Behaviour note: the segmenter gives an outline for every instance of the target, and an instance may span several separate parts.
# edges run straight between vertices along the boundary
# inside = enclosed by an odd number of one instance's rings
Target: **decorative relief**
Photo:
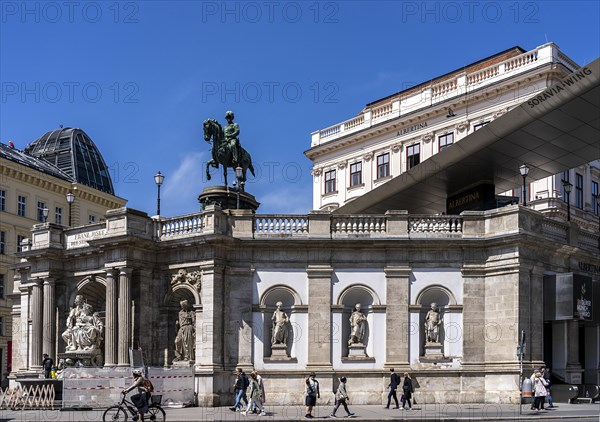
[[[371,152],[364,154],[363,157],[363,158],[365,162],[369,162],[373,157],[373,153]]]
[[[195,271],[188,273],[186,269],[181,269],[171,277],[171,286],[174,287],[180,284],[188,284],[192,287],[199,293],[201,290],[201,285],[202,273],[199,271]]]
[[[315,176],[320,176],[322,173],[322,169],[320,168],[313,168],[312,171],[312,176],[317,177]]]
[[[347,165],[347,161],[342,161],[337,164],[338,168],[341,170],[345,169]]]
[[[492,119],[496,119],[500,117],[505,114],[508,110],[507,108],[502,108],[504,109],[497,110],[497,111],[493,113],[492,117],[494,118]]]
[[[427,143],[428,142],[434,139],[434,133],[432,132],[428,132],[422,136],[422,140]]]
[[[392,152],[396,153],[400,151],[402,147],[400,144],[393,144],[391,148]]]
[[[469,123],[470,123],[467,119],[456,124],[455,127],[458,132],[462,132],[469,128]]]

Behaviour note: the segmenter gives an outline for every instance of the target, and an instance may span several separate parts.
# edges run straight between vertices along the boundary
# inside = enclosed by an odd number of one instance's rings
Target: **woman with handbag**
[[[335,406],[330,417],[336,418],[336,412],[341,405],[343,405],[344,409],[347,413],[347,416],[350,417],[354,416],[354,413],[351,413],[348,407],[347,402],[349,399],[347,392],[346,386],[347,378],[343,376],[339,378],[340,383],[338,387],[337,391],[335,395]]]

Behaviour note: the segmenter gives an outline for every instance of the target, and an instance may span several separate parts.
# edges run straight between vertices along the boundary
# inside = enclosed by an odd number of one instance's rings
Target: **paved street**
[[[433,421],[478,421],[482,420],[493,421],[542,420],[546,421],[570,419],[580,421],[600,421],[600,403],[593,404],[561,404],[554,409],[536,413],[530,410],[528,405],[523,405],[520,416],[518,406],[511,405],[451,404],[442,405],[430,404],[416,406],[412,412],[395,409],[385,409],[381,406],[370,406],[351,405],[350,410],[356,414],[353,421],[396,420]],[[166,409],[168,421],[270,421],[283,421],[304,420],[304,406],[266,406],[267,416],[250,415],[244,417],[238,412],[232,412],[227,407],[211,408],[198,408]],[[0,412],[0,421],[101,421],[103,410],[81,411],[4,411]],[[330,419],[331,407],[317,406],[315,414],[317,420]],[[345,419],[345,412],[339,408],[337,415],[340,419]]]

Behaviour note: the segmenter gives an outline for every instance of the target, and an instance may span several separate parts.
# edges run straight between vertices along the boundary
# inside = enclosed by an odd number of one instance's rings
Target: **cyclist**
[[[138,413],[133,415],[133,421],[138,420],[142,414],[148,412],[148,405],[151,395],[144,384],[145,379],[142,375],[142,371],[138,369],[134,369],[132,373],[134,377],[134,381],[131,386],[122,391],[122,394],[125,395],[137,387],[138,393],[131,396],[131,400],[136,407]]]

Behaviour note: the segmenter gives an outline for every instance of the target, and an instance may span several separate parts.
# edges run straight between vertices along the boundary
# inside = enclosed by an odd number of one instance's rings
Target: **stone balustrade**
[[[475,71],[469,74],[463,74],[428,87],[400,98],[393,99],[389,103],[368,108],[358,116],[321,130],[313,132],[311,144],[313,147],[368,128],[375,124],[394,119],[417,110],[427,108],[431,106],[499,82],[513,76],[518,73],[523,73],[541,65],[551,63],[560,63],[571,71],[575,71],[579,66],[562,53],[555,44],[549,43],[535,49],[493,65]]]
[[[31,245],[24,253],[41,249],[65,246],[69,250],[91,247],[90,242],[109,241],[113,237],[133,235],[159,241],[191,240],[196,237],[211,235],[229,236],[241,239],[277,239],[282,237],[292,239],[349,239],[356,237],[383,239],[452,239],[463,238],[467,239],[503,236],[525,232],[584,249],[597,251],[599,239],[597,224],[591,229],[573,222],[561,221],[533,209],[516,205],[509,206],[489,211],[466,211],[459,215],[411,215],[404,211],[390,211],[382,215],[341,215],[315,211],[302,215],[270,214],[254,214],[245,210],[222,210],[216,206],[203,212],[170,218],[152,218],[141,212],[126,208],[110,211],[105,222],[74,228],[70,228],[50,223],[37,224],[32,230]]]

